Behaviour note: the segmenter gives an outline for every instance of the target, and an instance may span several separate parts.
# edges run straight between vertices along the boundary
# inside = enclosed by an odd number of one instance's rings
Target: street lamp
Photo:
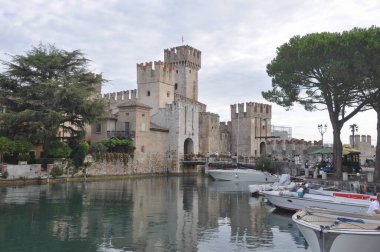
[[[322,149],[323,147],[323,136],[327,129],[327,125],[325,123],[324,127],[322,124],[319,124],[318,127],[318,129],[321,135],[322,139]]]
[[[352,148],[355,148],[355,130],[357,133],[358,129],[358,128],[357,124],[353,124],[349,126],[351,130],[352,134]]]

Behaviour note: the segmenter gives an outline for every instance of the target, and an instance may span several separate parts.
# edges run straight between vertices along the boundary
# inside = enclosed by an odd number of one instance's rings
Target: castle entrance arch
[[[184,154],[186,155],[190,154],[194,154],[194,147],[193,140],[191,138],[187,138],[184,143]]]
[[[261,142],[260,145],[260,156],[267,154],[266,153],[266,146],[265,142]]]

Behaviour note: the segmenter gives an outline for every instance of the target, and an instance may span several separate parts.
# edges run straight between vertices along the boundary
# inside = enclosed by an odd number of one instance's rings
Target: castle
[[[266,139],[271,135],[271,105],[250,102],[231,105],[231,122],[220,122],[219,115],[205,111],[207,105],[198,101],[198,74],[201,67],[201,51],[186,45],[164,50],[164,61],[157,61],[137,64],[137,90],[123,91],[101,95],[108,105],[108,113],[98,124],[92,125],[89,135],[89,140],[93,143],[112,137],[129,137],[134,140],[135,148],[135,158],[139,159],[142,166],[147,156],[155,155],[163,160],[170,160],[170,172],[182,172],[180,162],[187,154],[236,154],[249,157],[257,157],[266,152]]]

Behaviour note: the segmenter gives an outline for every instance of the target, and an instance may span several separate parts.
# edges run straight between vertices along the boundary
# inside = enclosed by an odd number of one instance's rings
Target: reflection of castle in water
[[[305,246],[306,249],[307,247],[306,242],[303,236],[295,224],[292,220],[291,217],[293,213],[286,212],[280,211],[276,208],[274,211],[269,214],[265,220],[267,224],[275,228],[278,228],[279,232],[282,232],[289,233],[294,241],[297,245]]]
[[[227,246],[234,250],[242,248],[252,249],[262,247],[272,247],[274,236],[271,225],[279,225],[281,231],[282,225],[277,224],[277,217],[269,213],[262,202],[251,198],[247,188],[244,192],[237,184],[231,191],[225,184],[221,186],[201,177],[192,177],[175,178],[149,178],[129,180],[58,184],[36,187],[31,186],[12,188],[3,188],[0,197],[0,207],[4,213],[0,218],[0,232],[10,235],[12,222],[5,219],[12,212],[28,212],[17,220],[23,234],[20,243],[27,244],[31,236],[34,240],[47,240],[53,246],[60,246],[64,243],[89,248],[94,252],[98,246],[107,246],[115,249],[139,251],[154,251],[161,250],[188,251],[203,250],[199,247],[205,246],[205,250],[212,244],[216,244],[222,249]],[[293,234],[294,230],[283,224],[284,231]],[[8,244],[4,237],[0,237],[0,244]]]
[[[203,212],[208,216],[203,219],[207,222],[199,224],[202,226],[208,226],[208,229],[201,233],[200,240],[206,243],[216,239],[217,236],[229,237],[229,243],[239,247],[250,248],[265,247],[270,246],[272,238],[272,233],[270,227],[266,225],[264,221],[267,211],[259,203],[257,207],[253,208],[249,205],[250,195],[248,191],[248,186],[245,185],[245,191],[241,190],[241,186],[230,182],[225,183],[221,182],[217,183],[215,181],[208,183],[208,197],[201,197],[205,202],[200,203],[203,207],[207,206],[207,211]],[[221,245],[220,249],[226,249]],[[222,240],[220,243],[224,244]]]

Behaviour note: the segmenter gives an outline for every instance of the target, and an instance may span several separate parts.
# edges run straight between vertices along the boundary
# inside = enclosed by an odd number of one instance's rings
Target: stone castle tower
[[[174,72],[174,87],[175,93],[179,95],[193,100],[198,101],[198,72],[201,67],[201,52],[189,46],[182,46],[164,50],[164,62],[172,67]]]
[[[206,105],[198,101],[198,73],[201,68],[201,51],[190,46],[185,45],[164,50],[164,61],[153,61],[137,64],[136,68],[137,76],[137,89],[117,92],[103,95],[103,99],[108,103],[108,113],[98,125],[93,125],[90,138],[91,142],[95,142],[112,137],[128,137],[133,139],[136,148],[134,154],[138,164],[150,170],[151,162],[146,163],[152,156],[159,157],[164,164],[170,162],[170,170],[174,172],[181,172],[181,162],[188,154],[235,153],[239,150],[239,155],[252,156],[256,157],[265,152],[265,137],[270,135],[271,106],[258,103],[242,103],[237,106],[231,104],[231,122],[225,123],[219,123],[219,115],[206,111]],[[235,147],[238,140],[238,148]]]
[[[266,139],[271,136],[271,116],[272,112],[271,105],[251,102],[242,103],[231,105],[231,121],[232,125],[231,140],[231,149],[232,153],[237,153],[242,156],[251,157],[257,157],[266,153]]]

